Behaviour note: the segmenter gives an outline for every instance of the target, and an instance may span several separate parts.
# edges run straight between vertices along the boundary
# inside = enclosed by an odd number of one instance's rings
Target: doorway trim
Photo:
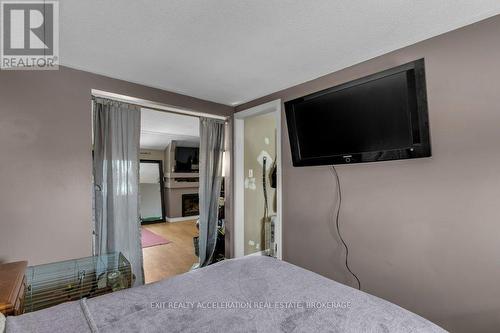
[[[161,160],[151,160],[141,159],[140,158],[139,163],[143,163],[158,164],[159,170],[160,181],[160,185],[161,191],[160,190],[161,202],[162,218],[159,220],[149,221],[143,222],[141,219],[141,225],[142,225],[165,222],[166,220],[166,216],[165,197],[164,199],[165,193],[164,176],[163,165],[163,161]]]
[[[97,97],[109,99],[130,104],[139,106],[140,107],[160,111],[164,111],[184,115],[198,117],[203,117],[223,120],[226,121],[228,117],[220,115],[206,113],[193,110],[165,104],[148,100],[138,98],[105,91],[95,89],[91,89],[91,94],[93,97]]]
[[[277,216],[275,228],[275,239],[277,246],[277,250],[276,255],[278,259],[282,259],[282,198],[282,167],[281,118],[281,111],[282,107],[281,98],[267,103],[263,104],[238,112],[234,114],[234,128],[233,132],[234,136],[234,195],[234,257],[240,257],[244,256],[244,191],[244,181],[245,177],[244,164],[244,120],[249,117],[272,113],[275,115],[276,123],[276,139],[277,189]]]

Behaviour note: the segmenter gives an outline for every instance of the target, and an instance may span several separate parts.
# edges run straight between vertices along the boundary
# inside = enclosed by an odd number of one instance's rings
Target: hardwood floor
[[[196,221],[185,221],[187,222],[164,223],[160,223],[148,225],[143,225],[142,228],[146,228],[151,231],[171,241],[169,244],[143,248],[145,283],[149,283],[180,274],[189,271],[194,263],[198,262],[198,258],[194,255],[193,237],[198,235],[198,231],[195,225]]]

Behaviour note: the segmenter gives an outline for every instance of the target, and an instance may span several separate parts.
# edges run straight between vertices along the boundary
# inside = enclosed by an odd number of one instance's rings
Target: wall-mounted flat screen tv
[[[175,149],[175,171],[180,173],[191,172],[199,172],[199,148],[195,147],[183,147],[177,146]]]
[[[350,82],[308,95],[285,103],[286,116],[294,166],[329,165],[427,157],[431,156],[431,151],[427,104],[424,59],[416,61]]]

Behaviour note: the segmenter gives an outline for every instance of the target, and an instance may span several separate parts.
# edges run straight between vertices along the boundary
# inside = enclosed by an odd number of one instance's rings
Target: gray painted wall
[[[140,150],[140,159],[143,160],[159,160],[163,162],[163,167],[165,164],[164,158],[164,154],[163,150],[142,149],[141,149]]]
[[[230,115],[234,108],[173,93],[72,69],[62,67],[57,71],[0,71],[0,261],[28,260],[30,265],[91,255],[91,160],[91,89],[97,89],[215,114]]]
[[[320,78],[267,96],[236,108],[240,110],[279,98],[284,101],[424,57],[426,62],[428,99],[433,153],[433,158],[338,166],[343,192],[343,204],[340,220],[342,233],[350,247],[351,268],[359,275],[365,291],[396,303],[429,319],[454,332],[495,332],[500,326],[500,102],[500,15],[491,19],[457,30]],[[347,284],[355,285],[343,265],[344,253],[333,228],[332,216],[336,201],[335,182],[327,167],[293,168],[286,126],[283,116],[283,203],[284,207],[283,244],[285,260]]]

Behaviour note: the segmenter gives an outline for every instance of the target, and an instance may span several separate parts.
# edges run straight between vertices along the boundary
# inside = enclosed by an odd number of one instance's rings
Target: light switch
[[[253,169],[249,169],[248,173],[248,177],[251,178],[253,178]]]

